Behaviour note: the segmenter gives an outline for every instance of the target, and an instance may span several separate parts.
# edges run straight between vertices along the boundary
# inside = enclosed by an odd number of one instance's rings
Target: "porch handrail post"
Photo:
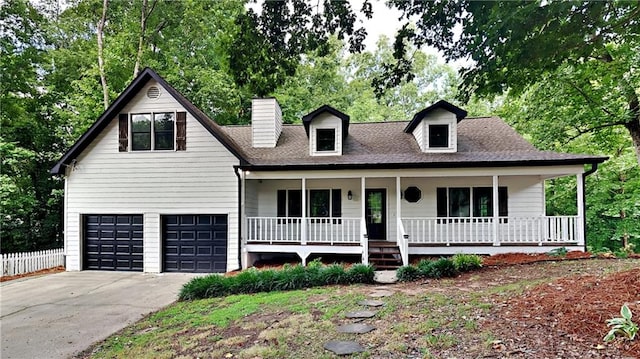
[[[584,201],[584,176],[580,173],[576,174],[577,184],[577,219],[576,223],[577,233],[577,244],[580,246],[584,246],[586,238],[584,238],[584,218],[585,214]]]
[[[302,212],[301,235],[301,243],[302,245],[306,245],[307,241],[307,225],[306,210],[307,206],[306,204],[307,200],[306,189],[306,176],[301,178]]]
[[[361,179],[361,238],[362,242],[361,242],[363,250],[362,259],[363,264],[368,264],[368,236],[366,226],[366,190],[365,192],[366,181],[364,175]]]
[[[499,232],[498,234],[499,226],[499,205],[498,200],[499,202],[498,189],[498,176],[493,174],[492,179],[492,183],[493,191],[492,190],[493,201],[493,246],[500,246]]]
[[[400,177],[396,175],[396,214],[397,220],[398,222],[402,218],[401,207],[401,186]],[[401,234],[400,228],[397,224],[396,229],[396,234],[397,242],[400,243],[401,238],[400,240]]]

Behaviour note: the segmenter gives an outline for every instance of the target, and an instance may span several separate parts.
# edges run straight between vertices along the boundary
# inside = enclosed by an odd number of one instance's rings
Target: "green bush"
[[[416,280],[420,278],[420,276],[419,272],[417,268],[409,265],[410,266],[403,266],[397,269],[397,271],[396,275],[399,281],[412,281]]]
[[[460,272],[465,272],[474,270],[482,267],[482,257],[478,256],[478,255],[457,253],[451,259],[456,269]]]
[[[190,300],[226,296],[232,294],[243,294],[272,291],[291,290],[331,284],[373,283],[374,271],[372,266],[360,264],[353,265],[350,269],[345,271],[344,267],[337,265],[324,266],[319,262],[313,261],[306,267],[299,265],[286,265],[280,270],[267,270],[261,271],[254,269],[246,270],[235,276],[226,277],[216,274],[195,278],[191,280],[183,286],[179,294],[179,300]]]
[[[350,267],[346,273],[347,274],[348,284],[363,283],[374,283],[374,268],[370,265],[356,264]]]
[[[447,277],[452,277],[458,274],[458,272],[453,262],[449,259],[445,258],[441,258],[431,263],[431,273],[430,277],[434,278]]]
[[[412,281],[423,278],[433,278],[452,277],[460,273],[452,259],[442,258],[437,260],[422,260],[415,266],[403,266],[398,269],[396,275],[399,281]],[[481,263],[481,258],[477,256],[470,256],[469,259],[463,260],[459,260],[465,263],[473,263],[466,266],[469,268],[479,268],[480,264],[476,267],[472,264],[477,262]]]
[[[418,273],[417,274],[419,278],[428,278],[432,277],[432,264],[435,262],[431,260],[422,259],[417,265],[417,269]]]
[[[335,264],[326,267],[321,270],[320,275],[320,281],[326,284],[342,284],[347,283],[347,274],[343,266]]]

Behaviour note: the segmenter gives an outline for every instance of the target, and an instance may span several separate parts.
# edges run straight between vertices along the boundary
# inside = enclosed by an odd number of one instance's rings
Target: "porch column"
[[[306,212],[307,204],[306,183],[306,179],[304,176],[301,180],[301,185],[302,207],[301,240],[301,245],[305,245],[307,241],[307,231]]]
[[[366,182],[365,177],[361,177],[361,222],[360,226],[361,230],[361,242],[363,250],[362,257],[362,263],[366,265],[368,264],[368,235],[366,232]]]
[[[497,175],[493,175],[492,179],[492,183],[493,191],[492,189],[493,203],[493,246],[500,246],[500,242],[498,230],[499,230],[499,201],[498,188],[499,188],[498,184],[499,180]]]
[[[576,231],[575,235],[576,235],[577,244],[580,246],[584,246],[586,239],[584,236],[585,231],[584,230],[585,206],[584,199],[585,201],[584,188],[584,180],[583,175],[580,173],[576,175],[577,183],[577,217],[575,225]]]
[[[401,239],[401,233],[399,225],[400,222],[402,217],[401,214],[401,183],[400,178],[398,175],[396,178],[396,234],[396,241],[398,244],[402,242]]]
[[[361,215],[362,226],[360,227],[364,228],[364,224],[366,223],[366,213],[367,209],[366,208],[367,194],[365,190],[365,186],[366,186],[364,177],[360,177],[360,188],[361,192],[360,195],[361,201],[362,217]],[[365,234],[367,233],[363,233],[363,235]]]
[[[240,243],[238,244],[241,249],[240,253],[241,253],[239,260],[241,260],[239,264],[241,269],[245,269],[248,268],[248,260],[246,250],[246,244],[248,236],[248,222],[246,216],[246,171],[241,170],[239,172],[241,180],[240,203],[239,208],[240,212],[238,215],[240,223],[239,228]]]

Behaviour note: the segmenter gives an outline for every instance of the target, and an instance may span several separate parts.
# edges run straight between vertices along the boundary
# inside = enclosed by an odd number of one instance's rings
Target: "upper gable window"
[[[320,152],[329,151],[335,151],[336,147],[336,133],[335,129],[316,129],[316,151]]]
[[[167,113],[155,113],[131,114],[131,148],[133,151],[156,150],[173,150],[175,141],[174,133],[175,125],[175,114],[171,112]]]
[[[429,137],[429,148],[449,148],[449,125],[446,124],[428,125]]]

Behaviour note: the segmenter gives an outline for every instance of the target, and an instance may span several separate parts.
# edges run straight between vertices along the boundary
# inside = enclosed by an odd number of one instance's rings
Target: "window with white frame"
[[[306,212],[309,217],[341,217],[341,189],[313,189],[308,191],[308,203]],[[277,190],[277,217],[302,217],[302,194],[301,190],[295,190]]]
[[[449,124],[433,124],[428,126],[429,148],[449,148]]]
[[[139,113],[130,115],[131,121],[131,150],[136,151],[163,150],[174,150],[175,142],[175,113],[171,112],[162,112],[160,113]]]
[[[331,152],[336,150],[336,130],[332,128],[328,129],[318,128],[316,131],[316,151],[321,152]]]
[[[437,217],[493,217],[493,187],[450,187],[448,188],[437,188]],[[498,209],[500,218],[508,216],[508,194],[507,187],[498,187]]]

